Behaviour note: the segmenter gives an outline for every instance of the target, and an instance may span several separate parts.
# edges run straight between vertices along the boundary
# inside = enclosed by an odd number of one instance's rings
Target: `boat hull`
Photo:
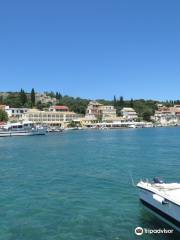
[[[4,132],[0,132],[0,137],[5,137],[20,136],[30,136],[41,135],[45,135],[45,132],[43,131],[39,131],[39,130],[37,131],[9,131],[5,132],[4,130]]]
[[[166,199],[165,205],[159,202],[155,199],[153,198],[154,192],[152,192],[146,189],[140,188],[139,189],[139,196],[140,200],[144,206],[151,210],[151,212],[152,212],[161,217],[161,219],[168,223],[173,227],[180,231],[180,206]]]

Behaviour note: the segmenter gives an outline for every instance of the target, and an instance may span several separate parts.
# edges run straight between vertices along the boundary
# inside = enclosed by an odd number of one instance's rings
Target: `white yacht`
[[[21,123],[8,123],[1,128],[0,131],[0,137],[18,136],[26,136],[41,135],[45,135],[45,129],[42,127],[36,127],[32,122],[28,121],[24,121]]]
[[[161,180],[158,178],[154,178],[152,183],[147,180],[145,181],[140,181],[137,185],[137,186],[139,190],[139,197],[141,202],[157,216],[169,224],[177,230],[180,231],[180,183],[165,183]]]

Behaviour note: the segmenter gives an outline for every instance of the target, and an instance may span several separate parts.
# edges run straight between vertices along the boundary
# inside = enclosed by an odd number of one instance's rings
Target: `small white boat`
[[[59,132],[57,133],[62,132],[63,132],[63,129],[62,128],[58,128],[50,127],[51,128],[47,128],[46,132],[50,133],[54,133]]]
[[[137,128],[135,124],[132,124],[127,127],[131,128]]]
[[[150,210],[157,216],[159,217],[167,223],[169,224],[177,230],[180,231],[180,183],[165,183],[161,180],[158,178],[154,178],[153,182],[149,182],[148,180],[144,181],[140,181],[137,185],[137,186],[139,190],[139,196],[140,200],[144,206],[145,206]]]
[[[35,126],[34,125],[32,122],[28,121],[25,121],[21,123],[9,123],[3,126],[0,130],[0,137],[20,136],[28,136],[41,135],[45,135],[45,129],[43,127],[39,127]]]

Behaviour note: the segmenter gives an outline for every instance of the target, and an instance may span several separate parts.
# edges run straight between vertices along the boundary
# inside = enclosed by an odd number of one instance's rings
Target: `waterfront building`
[[[69,123],[82,116],[73,112],[66,111],[62,112],[57,111],[42,111],[35,109],[31,109],[24,115],[24,119],[30,121],[31,121],[34,123],[42,125],[55,126],[60,126],[64,127],[68,125],[68,123]]]
[[[179,121],[180,119],[180,105],[174,105],[174,108],[173,108],[175,116],[176,116]]]
[[[175,124],[177,121],[178,120],[178,116],[180,116],[180,105],[178,108],[178,105],[173,106],[175,107],[158,106],[158,110],[156,110],[154,116],[153,115],[152,120],[154,120],[154,121],[163,125],[171,124]]]
[[[125,107],[121,110],[122,115],[125,120],[137,120],[138,116],[134,109],[133,108]]]
[[[93,120],[95,119],[104,121],[107,120],[111,120],[115,118],[116,118],[116,108],[115,110],[114,106],[109,105],[105,105],[101,104],[96,101],[90,101],[87,108],[86,113],[86,118],[90,120],[92,119]]]
[[[100,107],[102,116],[102,121],[111,121],[115,119],[116,117],[116,108],[115,110],[114,106],[108,105],[103,105]]]
[[[98,122],[97,118],[92,116],[88,116],[86,115],[85,117],[81,117],[74,120],[73,121],[79,125],[85,127],[91,127],[98,123]]]
[[[69,108],[66,106],[51,106],[49,109],[49,111],[54,112],[69,112]]]
[[[5,109],[4,109],[8,115],[9,118],[12,119],[16,119],[21,120],[24,114],[27,113],[28,109],[29,108],[12,108],[8,106],[5,106]]]
[[[103,105],[101,104],[96,101],[90,101],[87,108],[86,113],[86,117],[90,118],[94,118],[99,119],[101,117],[102,113],[101,108],[99,108]]]

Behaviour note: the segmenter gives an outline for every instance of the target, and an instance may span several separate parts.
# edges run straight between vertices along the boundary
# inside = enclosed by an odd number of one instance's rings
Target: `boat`
[[[63,132],[63,129],[61,128],[50,127],[48,128],[47,128],[46,132],[51,133],[58,133],[56,132],[60,133],[58,132]]]
[[[138,127],[134,124],[132,124],[127,127],[131,128],[136,128]]]
[[[45,129],[42,127],[35,126],[32,122],[28,121],[23,121],[22,123],[18,122],[19,123],[8,123],[2,126],[0,130],[0,137],[4,137],[19,136],[28,136],[41,135],[45,135]]]
[[[78,127],[68,127],[64,128],[65,131],[72,130],[78,130]]]
[[[137,186],[139,190],[139,196],[140,200],[145,207],[146,207],[158,217],[170,225],[177,230],[180,231],[180,183],[166,183],[159,178],[157,177],[150,182],[148,180],[144,181],[141,180],[137,185]]]

